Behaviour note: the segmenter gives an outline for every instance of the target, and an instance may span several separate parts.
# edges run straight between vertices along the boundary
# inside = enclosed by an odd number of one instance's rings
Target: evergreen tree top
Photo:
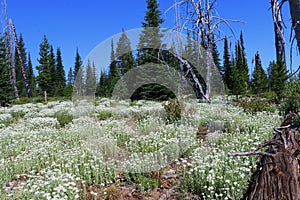
[[[147,0],[147,9],[146,14],[144,20],[146,21],[141,23],[144,28],[147,27],[160,27],[160,23],[161,25],[164,21],[161,17],[161,11],[158,9],[159,5],[157,1],[158,0]]]

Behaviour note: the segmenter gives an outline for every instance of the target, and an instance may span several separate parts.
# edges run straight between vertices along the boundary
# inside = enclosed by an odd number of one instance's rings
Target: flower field
[[[178,198],[188,192],[197,195],[202,199],[227,199],[231,197],[237,199],[241,198],[247,185],[256,162],[257,157],[229,157],[231,153],[247,151],[255,151],[258,144],[271,137],[273,128],[280,125],[281,119],[278,113],[259,112],[254,115],[248,114],[241,109],[219,100],[210,104],[206,103],[186,102],[183,106],[181,120],[171,123],[167,123],[167,116],[163,103],[146,101],[131,102],[106,99],[101,99],[91,106],[87,101],[76,105],[72,101],[16,105],[0,110],[0,199],[106,199],[119,192],[105,189],[111,185],[117,183],[122,186],[133,185],[142,195],[156,188],[162,188],[160,177],[171,170],[166,171],[171,165],[176,177],[176,194]],[[203,135],[198,131],[200,126],[204,126],[208,129],[207,134]],[[159,172],[160,176],[154,176],[154,172]]]

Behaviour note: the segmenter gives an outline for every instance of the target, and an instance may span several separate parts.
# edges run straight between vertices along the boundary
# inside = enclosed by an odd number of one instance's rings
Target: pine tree
[[[232,67],[230,59],[230,54],[229,50],[227,36],[224,40],[224,44],[223,59],[223,67],[222,65],[223,70],[221,71],[224,71],[223,76],[224,83],[227,90],[231,90],[232,89],[232,85],[230,81],[231,71],[232,73]]]
[[[131,43],[124,30],[123,28],[122,33],[122,34],[117,44],[116,52],[115,55],[116,59],[116,63],[120,71],[120,75],[122,76],[127,72],[134,67],[134,58],[132,53],[131,44]]]
[[[239,74],[239,77],[237,77],[241,80],[235,81],[242,85],[240,86],[235,86],[233,87],[238,88],[238,92],[237,90],[234,92],[240,94],[238,95],[243,95],[247,93],[249,82],[249,72],[246,58],[244,45],[242,32],[240,38],[235,47],[235,67],[236,67]]]
[[[49,89],[50,91],[53,85],[51,75],[51,70],[49,62],[50,49],[50,45],[45,35],[44,36],[43,42],[40,45],[40,49],[39,54],[40,58],[38,59],[39,65],[36,67],[38,71],[37,81],[38,83],[39,90],[44,92],[48,92]]]
[[[51,82],[52,82],[51,86],[48,87],[48,95],[51,96],[55,96],[57,93],[57,87],[58,85],[57,78],[56,65],[54,51],[52,45],[50,45],[50,51],[48,61],[50,70]]]
[[[246,93],[248,88],[249,82],[249,71],[246,56],[244,44],[244,41],[242,31],[240,34],[240,38],[238,44],[238,53],[236,53],[237,57],[237,65],[239,69],[242,76],[242,80],[245,87]]]
[[[70,67],[68,73],[67,80],[67,84],[70,84],[72,87],[74,83],[74,79],[73,76],[74,78],[74,73],[72,67]]]
[[[78,51],[78,49],[76,49],[75,63],[74,68],[74,79],[73,77],[74,83],[74,89],[77,96],[82,96],[83,94],[84,81],[83,74],[84,74],[83,69],[81,57]]]
[[[16,78],[16,84],[18,91],[19,97],[25,97],[27,96],[27,92],[22,72],[22,67],[18,56],[15,56],[15,60]],[[24,65],[26,75],[28,73],[27,58],[25,46],[22,34],[20,34],[19,40],[18,42],[21,55],[22,60]],[[17,51],[17,50],[15,47],[15,55]]]
[[[30,87],[33,97],[35,97],[37,95],[36,86],[36,78],[33,72],[33,66],[31,61],[30,52],[28,52],[28,65],[27,63],[28,69],[27,75],[28,77],[28,83]]]
[[[102,70],[100,72],[100,79],[98,84],[97,85],[96,92],[96,96],[103,97],[108,97],[108,84],[109,86],[108,81],[109,81],[108,78],[107,74]]]
[[[170,93],[166,87],[156,84],[156,80],[152,73],[156,73],[150,68],[154,66],[150,63],[162,64],[162,60],[166,60],[162,57],[164,56],[160,49],[164,49],[166,45],[161,42],[163,34],[161,33],[160,26],[164,21],[161,17],[161,12],[158,8],[159,6],[157,0],[147,0],[147,9],[144,20],[142,23],[143,30],[139,37],[137,60],[136,58],[137,65],[141,65],[148,64],[148,69],[143,71],[143,72],[137,80],[136,84],[140,86],[134,93],[132,96],[132,100],[142,99],[155,100],[167,100]],[[142,84],[146,82],[153,82],[153,84]]]
[[[252,83],[253,93],[259,96],[261,93],[266,92],[268,87],[268,83],[267,76],[263,68],[262,67],[259,53],[258,51],[255,55],[255,68],[253,74],[253,78]]]
[[[283,96],[283,93],[286,85],[287,77],[287,72],[285,64],[280,60],[278,60],[276,64],[274,61],[270,63],[268,71],[269,71],[269,81],[271,92],[272,90],[275,94],[276,96],[276,100],[278,103]]]
[[[111,96],[113,92],[114,88],[115,85],[120,78],[120,73],[118,68],[117,63],[115,59],[114,44],[112,39],[111,41],[111,62],[109,67],[108,80],[109,80],[108,87],[108,96]]]
[[[0,39],[0,106],[7,106],[11,101],[14,97],[13,91],[14,92],[10,78],[9,71],[11,67],[12,66],[9,66],[8,54],[5,41],[4,42],[4,37],[1,36]]]
[[[142,22],[142,26],[143,28],[142,33],[141,33],[139,38],[138,49],[137,64],[140,65],[153,62],[154,63],[160,63],[160,58],[158,57],[159,49],[160,47],[164,47],[166,45],[162,45],[161,39],[163,35],[160,32],[160,26],[163,22],[164,21],[161,17],[161,12],[158,8],[158,4],[157,0],[146,0],[147,4],[147,10],[144,18],[145,22]]]
[[[85,88],[85,95],[87,96],[91,96],[95,95],[96,83],[96,79],[93,68],[90,63],[90,60],[88,60],[88,62],[86,71],[85,86],[84,84]]]
[[[68,97],[72,97],[73,89],[73,83],[74,85],[73,76],[73,72],[72,67],[70,67],[67,78],[67,83],[65,89],[65,96]]]
[[[57,48],[56,57],[56,75],[57,81],[56,79],[57,87],[57,91],[56,95],[60,96],[64,96],[66,84],[66,80],[64,67],[62,61],[61,51],[60,48]]]
[[[213,46],[213,55],[212,53],[214,63],[216,68],[217,68],[219,72],[223,77],[223,73],[224,73],[221,67],[221,63],[220,63],[221,61],[219,55],[220,57],[220,54],[217,47],[217,45],[214,41]]]

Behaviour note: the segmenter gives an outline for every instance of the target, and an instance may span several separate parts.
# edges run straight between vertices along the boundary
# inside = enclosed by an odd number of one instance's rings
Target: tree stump
[[[299,180],[300,176],[299,170],[300,148],[298,135],[299,133],[299,125],[292,121],[296,114],[291,112],[285,119],[280,128],[274,129],[274,134],[273,138],[260,144],[258,148],[268,147],[267,148],[266,152],[255,152],[243,153],[243,155],[250,155],[257,154],[261,156],[261,157],[257,165],[257,169],[253,174],[246,192],[243,199],[248,200],[300,200],[300,189]],[[240,153],[235,155],[241,155]]]

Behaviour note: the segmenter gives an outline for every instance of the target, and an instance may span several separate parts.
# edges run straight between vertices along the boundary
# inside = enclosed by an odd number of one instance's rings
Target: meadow
[[[90,105],[85,101],[75,104],[71,101],[56,101],[45,103],[29,103],[21,105],[16,105],[0,110],[0,199],[112,199],[117,196],[119,190],[124,186],[133,188],[141,195],[146,195],[155,189],[163,187],[162,177],[167,177],[173,180],[170,187],[177,198],[182,199],[189,194],[196,195],[202,199],[240,199],[245,191],[257,160],[257,156],[237,157],[231,157],[230,154],[238,152],[255,151],[260,143],[272,136],[273,129],[279,126],[282,119],[277,111],[273,112],[258,112],[252,114],[221,99],[217,99],[211,103],[195,102],[185,102],[181,104],[181,110],[180,119],[170,117],[170,110],[166,110],[166,102],[139,101],[135,102],[114,100],[103,98]],[[116,190],[109,189],[111,185],[117,185]]]

